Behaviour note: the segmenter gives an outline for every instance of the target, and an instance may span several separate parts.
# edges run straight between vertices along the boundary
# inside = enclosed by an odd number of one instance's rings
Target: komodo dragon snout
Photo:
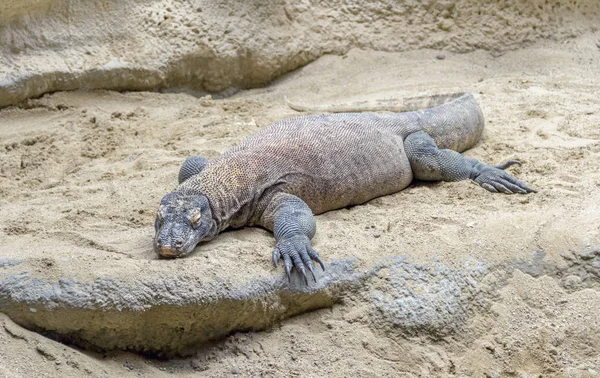
[[[211,210],[207,198],[203,195],[186,195],[175,192],[167,195],[162,199],[155,221],[155,231],[154,246],[157,253],[162,257],[171,258],[178,257],[182,257],[192,252],[199,242],[211,239],[216,235],[214,222],[212,218]]]

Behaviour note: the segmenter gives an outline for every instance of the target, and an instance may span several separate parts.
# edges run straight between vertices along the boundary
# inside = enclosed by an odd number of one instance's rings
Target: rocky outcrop
[[[472,259],[459,270],[442,263],[427,266],[410,263],[406,258],[391,257],[368,269],[358,269],[352,261],[332,261],[324,274],[318,275],[318,283],[307,287],[297,274],[290,285],[281,275],[277,278],[251,277],[240,285],[226,278],[210,282],[191,275],[169,273],[145,277],[138,272],[133,281],[123,277],[97,274],[91,282],[82,282],[67,275],[54,279],[47,272],[43,278],[33,273],[35,261],[0,259],[0,310],[22,325],[58,339],[91,348],[130,350],[156,356],[185,355],[194,351],[194,347],[237,331],[264,330],[278,321],[307,311],[331,306],[345,299],[369,308],[370,323],[373,328],[396,337],[425,335],[436,338],[457,334],[466,327],[469,317],[481,310],[489,313],[491,303],[488,299],[495,297],[517,269],[534,277],[547,276],[560,280],[566,289],[598,288],[600,273],[600,249],[589,246],[578,253],[564,254],[565,263],[559,266],[545,261],[543,254],[534,253],[529,261],[515,261],[494,267]],[[564,277],[579,277],[576,287]]]
[[[91,348],[132,350],[153,355],[185,354],[187,349],[241,330],[262,330],[282,319],[311,310],[330,306],[341,297],[341,289],[358,285],[362,279],[355,274],[352,262],[333,262],[325,274],[320,276],[318,285],[307,288],[298,276],[290,286],[282,277],[250,277],[242,284],[225,276],[215,281],[207,281],[191,275],[171,273],[165,270],[163,274],[145,276],[142,272],[120,271],[108,275],[98,274],[85,281],[66,274],[57,279],[48,274],[36,275],[34,265],[41,262],[34,259],[0,261],[0,310],[22,325],[57,338]],[[103,267],[97,266],[92,271],[101,271]],[[132,280],[127,277],[132,274],[137,278]]]
[[[487,2],[479,0],[409,1],[392,2],[377,0],[358,3],[346,0],[320,2],[280,0],[267,2],[185,1],[47,0],[7,2],[0,6],[0,107],[54,91],[101,88],[122,91],[157,90],[231,93],[237,89],[260,86],[325,54],[343,54],[353,47],[389,51],[430,48],[462,52],[480,48],[498,52],[519,47],[540,38],[565,38],[593,28],[600,15],[600,4],[594,0],[572,1],[539,1],[535,0]]]

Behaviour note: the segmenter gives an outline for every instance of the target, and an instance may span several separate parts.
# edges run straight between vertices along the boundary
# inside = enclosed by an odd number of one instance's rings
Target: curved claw
[[[288,278],[288,282],[291,282],[291,274],[292,262],[290,256],[287,254],[282,253],[282,255],[284,262],[284,267]]]
[[[505,173],[505,179],[512,184],[513,184],[524,190],[524,193],[532,192],[537,193],[537,190],[536,190],[524,182],[510,175]]]
[[[308,285],[308,278],[306,272],[306,270],[304,266],[300,266],[296,268],[299,269],[302,274],[306,285]]]
[[[501,164],[493,166],[495,168],[499,169],[504,170],[513,165],[522,165],[522,163],[520,161],[516,160],[509,160]]]
[[[313,267],[312,262],[308,264],[308,267],[314,281],[316,284],[316,277],[314,272],[314,268]]]
[[[274,266],[277,268],[280,256],[280,253],[277,247],[276,246],[273,250],[272,257]]]
[[[314,249],[310,248],[308,250],[308,254],[311,259],[318,262],[321,267],[324,272],[325,270],[325,266],[317,252]]]
[[[308,284],[308,278],[307,280],[306,270],[301,258],[300,255],[297,250],[293,249],[291,252],[291,256],[294,266],[303,276],[306,284]]]
[[[303,235],[298,235],[287,239],[278,241],[276,246],[273,251],[273,262],[276,267],[280,257],[283,259],[286,272],[289,281],[291,281],[291,270],[292,266],[302,275],[305,282],[308,286],[308,281],[307,268],[312,276],[314,282],[316,282],[316,278],[312,261],[313,260],[317,261],[324,271],[324,264],[315,250],[311,247],[309,238]]]
[[[304,266],[308,268],[313,278],[314,282],[316,282],[316,278],[315,276],[312,262],[308,253],[308,248],[304,251],[307,253],[301,253],[300,256],[304,265]],[[306,282],[308,284],[307,279]]]

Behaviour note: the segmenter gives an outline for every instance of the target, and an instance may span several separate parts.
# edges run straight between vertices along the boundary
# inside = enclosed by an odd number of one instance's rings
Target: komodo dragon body
[[[288,277],[293,266],[307,279],[307,270],[314,276],[312,260],[325,267],[310,242],[316,231],[314,214],[364,203],[374,198],[397,192],[407,187],[413,179],[453,181],[471,179],[489,191],[507,193],[528,193],[536,190],[502,170],[518,162],[510,161],[498,166],[493,166],[465,157],[459,153],[473,146],[481,136],[484,124],[482,111],[470,93],[452,94],[408,99],[398,104],[387,104],[386,109],[409,112],[393,113],[343,113],[306,115],[282,120],[263,129],[211,161],[195,156],[186,159],[180,170],[178,187],[162,199],[155,223],[156,235],[154,241],[158,254],[164,257],[180,257],[191,253],[199,242],[210,240],[227,228],[258,225],[274,232],[276,243],[273,253],[275,267],[281,257]],[[291,108],[302,108],[291,103]]]

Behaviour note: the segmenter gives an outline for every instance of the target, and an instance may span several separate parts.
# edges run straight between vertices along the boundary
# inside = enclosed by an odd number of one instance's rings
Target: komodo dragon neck
[[[187,195],[203,195],[207,197],[211,208],[213,220],[216,224],[218,233],[231,226],[235,228],[254,223],[255,218],[260,215],[260,209],[259,202],[263,195],[264,187],[271,187],[271,181],[266,177],[257,177],[265,174],[259,169],[252,169],[252,164],[236,156],[222,156],[209,162],[202,172],[181,184],[176,190]]]

